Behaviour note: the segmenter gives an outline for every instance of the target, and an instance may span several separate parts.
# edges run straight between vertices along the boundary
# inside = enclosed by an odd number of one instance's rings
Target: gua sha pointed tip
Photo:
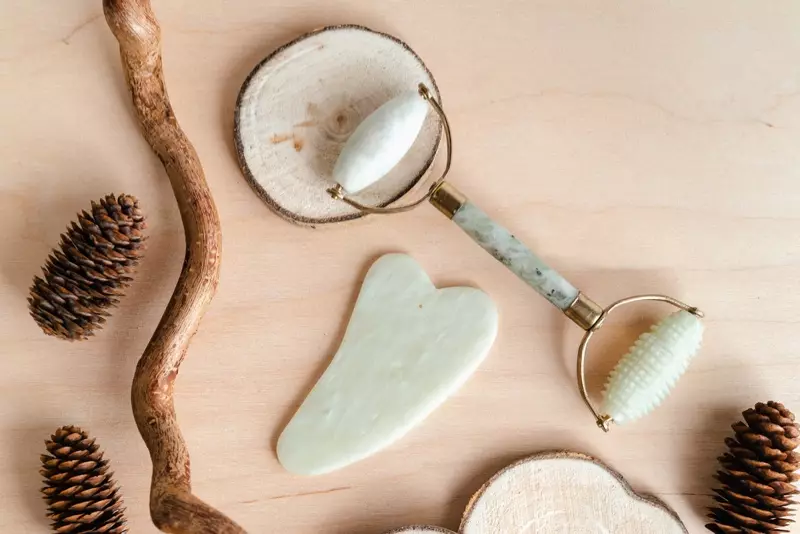
[[[688,311],[680,310],[670,315],[652,327],[650,331],[642,334],[610,374],[605,388],[602,412],[611,416],[615,423],[622,424],[638,419],[647,414],[660,405],[687,368],[689,363],[700,348],[704,328],[699,318]]]
[[[354,194],[368,187],[379,180],[398,164],[411,148],[422,129],[429,110],[429,105],[417,91],[408,91],[399,95],[385,103],[367,117],[355,130],[341,151],[333,170],[333,178],[347,193]]]

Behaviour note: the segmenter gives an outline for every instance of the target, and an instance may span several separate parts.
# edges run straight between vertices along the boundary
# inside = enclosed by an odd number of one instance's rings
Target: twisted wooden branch
[[[190,458],[177,422],[173,401],[174,381],[189,344],[207,307],[214,296],[219,279],[221,236],[219,218],[195,150],[177,123],[169,101],[163,77],[160,44],[160,29],[148,0],[104,0],[104,12],[109,25],[120,44],[121,57],[144,136],[161,161],[169,177],[180,211],[185,232],[186,252],[182,271],[166,310],[137,367],[131,391],[133,411],[138,428],[150,452],[153,468],[150,502],[151,519],[163,532],[187,534],[236,534],[246,532],[231,520],[193,495],[191,491]]]

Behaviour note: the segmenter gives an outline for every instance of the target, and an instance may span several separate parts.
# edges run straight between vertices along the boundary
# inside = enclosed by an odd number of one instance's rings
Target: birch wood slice
[[[400,93],[415,89],[419,83],[425,83],[438,98],[438,90],[431,74],[417,54],[395,37],[358,26],[347,25],[327,27],[302,36],[281,47],[257,65],[246,80],[240,92],[235,112],[235,139],[240,167],[251,185],[268,206],[290,222],[311,226],[355,219],[362,215],[343,202],[332,199],[325,190],[333,185],[331,172],[342,147],[356,127],[377,108]],[[385,206],[401,198],[429,171],[435,156],[442,130],[434,113],[430,113],[413,147],[385,177],[353,197],[366,204]]]
[[[496,474],[473,498],[464,515],[459,534],[566,534],[688,534],[687,530],[677,515],[662,502],[652,496],[637,494],[619,474],[595,458],[579,453],[561,451],[537,454],[515,463]],[[437,527],[411,526],[387,534],[432,534],[450,532]]]

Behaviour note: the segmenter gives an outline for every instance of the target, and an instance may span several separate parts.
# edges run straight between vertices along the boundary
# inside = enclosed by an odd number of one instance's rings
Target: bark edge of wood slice
[[[423,525],[413,525],[410,526],[390,531],[384,534],[458,534],[450,530],[439,527]]]
[[[637,493],[619,473],[598,459],[582,453],[559,450],[537,453],[515,462],[495,474],[471,499],[463,516],[459,534],[489,534],[530,531],[539,534],[553,534],[565,532],[589,532],[593,530],[580,530],[604,520],[593,515],[580,515],[584,511],[596,509],[583,493],[596,498],[598,503],[610,504],[607,515],[620,517],[619,524],[601,525],[613,534],[689,534],[677,514],[661,500],[651,495]],[[440,527],[415,525],[391,531],[385,534],[456,534]],[[572,477],[559,477],[557,469],[564,469]],[[561,497],[563,509],[554,506],[563,494],[569,497]]]
[[[385,102],[404,91],[415,90],[420,82],[425,83],[438,99],[439,92],[434,78],[420,57],[405,43],[392,35],[354,24],[324,27],[299,36],[276,49],[254,67],[241,87],[235,107],[234,138],[239,165],[246,179],[257,194],[274,212],[292,223],[311,227],[360,219],[363,214],[339,200],[332,199],[326,191],[333,183],[331,172],[336,159],[349,136],[363,119]],[[383,179],[353,197],[368,205],[386,206],[402,198],[430,172],[439,148],[442,132],[438,118],[431,111],[411,151]]]

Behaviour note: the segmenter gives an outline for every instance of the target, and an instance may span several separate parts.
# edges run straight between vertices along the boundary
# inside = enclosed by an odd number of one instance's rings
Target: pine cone
[[[118,487],[111,477],[113,473],[108,472],[109,465],[95,441],[79,428],[72,426],[66,426],[58,429],[45,444],[50,454],[41,455],[43,468],[40,472],[45,478],[42,492],[49,506],[48,518],[52,520],[52,527],[55,533],[85,534],[92,533],[123,534],[128,531]]]
[[[718,504],[710,509],[709,516],[715,523],[705,525],[707,529],[718,534],[744,534],[789,532],[782,528],[794,522],[789,517],[794,500],[791,496],[798,492],[793,483],[800,478],[795,472],[800,468],[800,454],[792,451],[800,445],[800,427],[794,422],[795,416],[780,403],[770,401],[766,404],[760,403],[742,413],[746,422],[734,423],[735,438],[728,438],[724,441],[730,450],[718,459],[723,468],[714,477],[723,484],[722,489],[715,489],[715,500]]]
[[[44,279],[36,276],[30,291],[29,306],[31,315],[46,334],[69,340],[87,339],[101,328],[109,314],[106,310],[116,305],[131,281],[130,275],[144,251],[143,241],[144,217],[135,197],[127,195],[108,195],[98,203],[92,202],[91,215],[84,210],[61,237],[60,250],[54,250],[43,269]]]

